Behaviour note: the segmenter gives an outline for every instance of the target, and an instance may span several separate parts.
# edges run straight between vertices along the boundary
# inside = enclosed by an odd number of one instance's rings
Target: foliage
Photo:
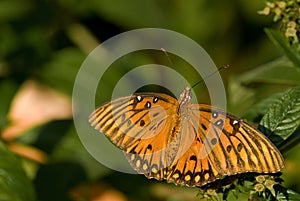
[[[267,6],[258,13],[266,15],[274,14],[273,20],[281,22],[282,33],[273,29],[264,29],[267,35],[274,45],[283,51],[285,56],[260,66],[231,79],[229,85],[232,86],[231,100],[240,100],[245,94],[237,94],[236,91],[245,91],[247,102],[242,102],[251,105],[253,103],[248,99],[257,99],[257,93],[264,91],[264,96],[250,109],[244,112],[244,118],[254,121],[261,119],[259,129],[273,141],[279,149],[286,151],[292,147],[286,144],[297,144],[298,138],[296,134],[300,124],[300,90],[299,86],[300,68],[300,61],[299,26],[300,28],[299,19],[299,2],[293,1],[266,1]],[[228,188],[234,188],[229,192],[241,192],[236,194],[236,199],[240,199],[245,193],[250,200],[259,200],[262,198],[265,200],[300,200],[300,195],[291,190],[283,188],[278,182],[276,185],[276,190],[268,188],[260,182],[254,184],[252,176],[252,180],[246,179],[247,180],[236,179],[232,186],[228,186],[224,185],[220,188],[208,188],[203,193],[204,197],[219,200],[223,199],[236,200],[228,194]],[[274,85],[279,85],[285,83],[288,87],[282,90],[274,91]],[[260,82],[261,90],[257,88],[253,91],[253,85]],[[273,187],[275,183],[271,182]]]
[[[298,0],[291,0],[279,1],[276,0],[272,1],[266,1],[266,7],[261,11],[259,11],[259,14],[268,15],[274,15],[273,20],[275,22],[281,21],[281,29],[283,30],[285,37],[290,40],[289,41],[290,43],[299,45],[299,38],[300,34],[299,30],[300,26],[300,15],[299,10],[300,6]]]
[[[2,142],[0,142],[0,184],[1,188],[0,193],[0,200],[19,201],[26,200],[31,201],[35,201],[35,195],[33,186],[31,182],[25,173],[21,165],[20,161],[14,154],[10,152]]]
[[[194,39],[210,54],[217,66],[230,64],[230,69],[221,72],[228,87],[228,111],[252,122],[260,122],[262,131],[269,135],[283,153],[287,162],[282,177],[285,181],[275,179],[270,188],[266,181],[256,180],[255,175],[247,180],[243,178],[235,181],[232,185],[226,185],[219,189],[203,189],[205,198],[217,195],[216,199],[236,200],[236,196],[243,198],[251,197],[256,201],[262,196],[268,199],[275,197],[279,200],[299,200],[300,184],[298,180],[299,171],[298,154],[287,154],[299,152],[299,87],[300,83],[299,24],[299,1],[269,1],[261,14],[275,15],[273,19],[281,24],[281,32],[273,29],[266,29],[263,33],[263,27],[273,25],[268,19],[257,16],[256,12],[261,6],[262,1],[238,1],[234,0],[209,2],[193,0],[188,2],[177,0],[172,2],[147,0],[143,1],[104,0],[100,1],[89,0],[85,1],[66,0],[44,1],[1,0],[0,5],[0,116],[0,200],[12,201],[17,200],[100,200],[108,197],[117,200],[199,200],[201,196],[195,197],[199,189],[178,187],[147,179],[142,176],[125,174],[114,172],[100,164],[88,154],[78,137],[70,115],[61,116],[65,107],[58,107],[51,98],[52,105],[35,105],[29,108],[20,107],[29,111],[40,108],[37,117],[44,116],[48,109],[52,112],[58,109],[59,115],[22,127],[37,116],[24,114],[22,119],[14,118],[14,108],[17,100],[28,81],[38,83],[40,92],[47,92],[70,99],[76,74],[85,58],[99,43],[114,35],[127,30],[144,27],[160,27],[177,31]],[[153,63],[157,62],[169,64],[163,53],[156,53],[150,56],[144,54],[131,60],[121,61],[122,69],[110,69],[102,81],[105,87],[104,93],[99,95],[99,103],[109,97],[111,90],[119,78],[138,63]],[[191,83],[199,82],[199,76],[188,70],[180,59],[171,60]],[[208,96],[198,85],[196,89],[203,100]],[[266,40],[266,34],[273,44]],[[47,99],[37,99],[45,103]],[[145,74],[145,79],[152,75]]]

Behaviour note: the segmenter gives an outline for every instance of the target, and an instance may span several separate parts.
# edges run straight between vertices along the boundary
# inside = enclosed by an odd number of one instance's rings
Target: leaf
[[[2,0],[0,3],[0,17],[1,21],[7,21],[14,20],[18,18],[22,17],[27,14],[28,11],[30,11],[32,4],[16,0]]]
[[[266,98],[253,106],[243,115],[243,119],[247,119],[249,121],[254,121],[254,119],[260,116],[260,117],[264,115],[272,104],[274,104],[279,101],[279,98],[283,96],[283,93],[281,92],[277,93],[276,93]]]
[[[35,196],[32,183],[30,182],[21,166],[20,162],[14,154],[8,150],[4,144],[0,142],[0,194],[0,200],[11,201],[35,201]]]
[[[260,66],[239,76],[239,80],[244,84],[249,84],[254,82],[278,84],[300,84],[300,72],[299,68],[295,68],[292,63],[285,58],[280,58]]]
[[[108,174],[109,170],[108,168],[103,165],[100,165],[98,161],[86,150],[81,142],[74,126],[73,125],[61,140],[61,142],[57,144],[54,148],[52,155],[51,153],[51,158],[55,161],[76,161],[85,169],[87,174],[90,179],[95,180],[99,178],[99,175],[104,175]],[[110,155],[107,157],[116,157],[111,155]]]
[[[286,39],[281,32],[271,29],[265,29],[266,34],[273,43],[275,45],[282,49],[287,57],[294,63],[294,65],[300,68],[300,54],[293,48],[289,46]]]
[[[8,122],[7,117],[8,112],[13,98],[14,98],[15,94],[17,91],[19,86],[13,82],[9,80],[2,80],[0,83],[1,98],[0,99],[0,131],[1,129],[1,128],[5,127]]]
[[[79,67],[84,60],[85,55],[81,52],[78,50],[74,48],[68,48],[55,52],[55,53],[52,59],[52,60],[45,65],[39,81],[43,82],[44,84],[52,87],[68,95],[71,95],[72,93],[74,81]]]
[[[237,77],[231,77],[229,80],[229,89],[228,87],[229,93],[229,105],[228,110],[232,113],[237,115],[241,114],[249,108],[254,103],[255,99],[255,92],[253,89],[245,87]]]
[[[300,123],[300,87],[296,87],[291,89],[284,93],[282,97],[269,108],[267,112],[262,119],[260,123],[261,127],[263,133],[271,135],[275,134],[283,140],[285,140],[299,127]],[[273,143],[278,144],[282,142],[278,141]],[[270,137],[275,137],[274,135]]]
[[[285,193],[282,192],[278,193],[277,198],[276,196],[277,200],[282,201],[300,201],[300,195],[294,191],[289,189],[287,189]]]

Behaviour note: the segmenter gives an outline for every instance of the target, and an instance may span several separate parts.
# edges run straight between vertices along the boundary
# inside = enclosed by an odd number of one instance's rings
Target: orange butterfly
[[[273,173],[280,171],[283,166],[283,157],[275,146],[264,135],[244,121],[236,117],[221,110],[208,105],[190,103],[191,95],[191,88],[187,87],[181,94],[179,100],[165,94],[159,93],[138,93],[131,96],[116,99],[99,106],[90,116],[89,120],[92,126],[106,135],[115,145],[124,150],[126,156],[131,165],[138,173],[142,173],[149,178],[163,179],[176,184],[192,186],[201,186],[221,178],[226,175],[233,175],[246,172]]]

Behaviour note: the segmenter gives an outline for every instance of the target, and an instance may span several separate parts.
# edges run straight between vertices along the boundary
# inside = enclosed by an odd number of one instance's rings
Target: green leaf
[[[278,199],[276,200],[283,201],[300,201],[300,195],[294,191],[289,189],[287,189],[285,193],[282,192],[278,194],[276,198]]]
[[[23,17],[25,15],[30,11],[32,4],[28,3],[29,2],[24,2],[16,0],[2,0],[0,3],[0,21],[8,21]]]
[[[300,56],[299,52],[295,51],[297,50],[289,46],[286,39],[281,32],[271,29],[265,29],[266,34],[273,43],[275,45],[282,49],[287,57],[291,60],[290,61],[294,63],[294,65],[300,68]]]
[[[285,140],[299,127],[300,123],[300,87],[295,87],[285,92],[283,96],[276,102],[272,105],[262,119],[260,123],[262,127],[262,132],[266,134],[275,134],[282,139],[273,143],[278,144],[282,143],[279,141]],[[275,137],[274,135],[270,137]]]
[[[59,144],[55,147],[52,154],[51,155],[52,160],[55,161],[76,161],[82,165],[86,171],[87,175],[90,179],[95,180],[99,178],[99,176],[107,175],[110,170],[110,169],[99,163],[84,147],[81,141],[80,140],[75,128],[71,127],[69,131]]]
[[[300,84],[300,70],[299,68],[295,68],[292,63],[285,58],[280,58],[260,66],[239,76],[239,80],[244,84],[249,84],[255,82],[265,83],[280,84]]]
[[[60,91],[70,95],[72,94],[73,86],[74,82],[78,69],[84,60],[85,55],[81,52],[78,50],[74,48],[66,48],[55,53],[51,61],[46,64],[41,74],[40,81],[46,84],[47,85],[59,90]]]
[[[0,142],[0,200],[7,201],[35,201],[35,196],[32,183],[30,182],[21,166],[21,164],[17,157],[11,152],[10,152],[2,142]]]
[[[245,87],[241,82],[239,78],[237,77],[231,77],[229,80],[229,89],[228,87],[229,93],[229,100],[228,111],[229,111],[234,114],[238,115],[243,114],[243,112],[247,110],[250,106],[254,104],[255,98],[255,92],[253,89]]]
[[[254,119],[260,116],[260,117],[264,115],[272,104],[274,104],[279,101],[279,98],[283,96],[283,93],[281,92],[277,93],[276,93],[266,98],[253,106],[243,115],[243,119],[247,119],[249,121],[254,121]]]
[[[17,84],[10,80],[2,80],[0,83],[1,98],[0,99],[0,129],[4,127],[5,127],[8,122],[7,115],[8,117],[8,112],[12,101],[19,87]]]

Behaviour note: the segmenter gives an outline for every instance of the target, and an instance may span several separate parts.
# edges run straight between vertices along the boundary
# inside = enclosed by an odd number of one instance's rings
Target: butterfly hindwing
[[[232,115],[206,105],[190,105],[190,121],[183,124],[190,124],[186,126],[187,130],[181,130],[184,134],[192,132],[195,137],[194,141],[188,150],[168,169],[171,170],[164,178],[169,181],[178,184],[183,184],[191,186],[201,186],[221,178],[225,175],[234,175],[240,173],[250,172],[267,173],[271,173],[278,172],[283,166],[283,159],[280,153],[274,145],[261,133],[245,122]],[[220,119],[224,121],[222,127],[220,126]],[[200,125],[195,125],[196,121]]]

